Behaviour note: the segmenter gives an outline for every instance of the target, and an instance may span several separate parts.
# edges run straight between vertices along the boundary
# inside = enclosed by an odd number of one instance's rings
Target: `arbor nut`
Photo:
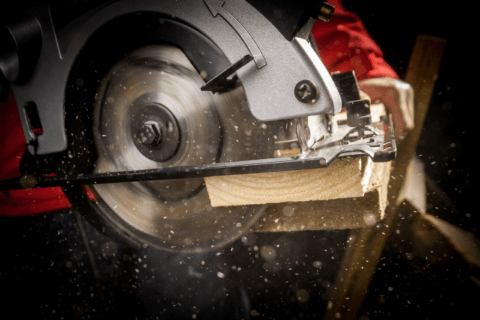
[[[143,145],[155,145],[161,142],[162,138],[162,131],[160,126],[157,122],[153,121],[146,121],[142,126],[137,132],[137,137]]]
[[[298,82],[296,86],[295,85],[294,93],[297,100],[303,103],[310,104],[314,103],[317,100],[318,96],[318,91],[316,87],[311,81],[307,80],[303,80],[299,82]]]

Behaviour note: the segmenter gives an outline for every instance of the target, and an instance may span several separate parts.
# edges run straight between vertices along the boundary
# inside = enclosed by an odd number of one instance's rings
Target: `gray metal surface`
[[[255,61],[257,68],[261,68],[267,65],[264,57],[258,46],[243,25],[222,6],[226,3],[224,1],[212,0],[204,0],[209,9],[214,17],[217,17],[217,15],[221,15],[232,27],[238,34],[242,39],[245,44],[253,57]]]
[[[38,137],[38,154],[47,154],[66,150],[67,144],[64,123],[64,107],[65,87],[71,67],[78,53],[87,40],[100,26],[117,17],[135,12],[155,12],[164,14],[194,27],[215,43],[231,64],[248,54],[249,50],[238,33],[226,20],[213,16],[203,0],[182,1],[170,0],[157,1],[147,0],[132,1],[123,0],[112,2],[82,16],[70,24],[69,28],[77,30],[73,33],[55,34],[47,6],[42,6],[32,11],[39,19],[42,26],[43,36],[42,50],[36,67],[29,81],[21,85],[12,85],[15,95],[27,143],[37,139],[31,130],[24,107],[25,103],[33,101],[37,106],[44,133]],[[268,65],[258,70],[256,65],[248,65],[237,72],[244,88],[250,111],[255,118],[262,121],[293,118],[322,113],[337,113],[341,107],[338,93],[323,65],[306,41],[296,40],[289,43],[269,21],[245,1],[241,0],[232,1],[228,0],[223,6],[245,29],[257,45]],[[307,105],[297,101],[293,93],[295,85],[302,80],[310,80],[319,88],[320,98],[315,103]],[[33,153],[33,147],[28,148]]]
[[[203,81],[181,50],[172,46],[160,45],[141,48],[131,53],[111,69],[99,89],[94,111],[94,134],[99,156],[94,173],[151,169],[250,159],[256,157],[255,137],[260,137],[254,130],[262,130],[259,125],[248,113],[241,87],[230,93],[217,95],[199,90]],[[263,212],[263,206],[227,208],[212,208],[202,178],[162,181],[149,181],[129,183],[95,185],[94,189],[100,198],[99,208],[119,227],[136,239],[163,249],[178,251],[200,251],[218,247],[237,238],[252,226]],[[168,109],[175,116],[180,128],[181,140],[179,148],[172,158],[165,161],[154,161],[143,155],[136,145],[131,130],[131,118],[144,106],[137,101]],[[145,95],[152,98],[148,103],[144,101]]]

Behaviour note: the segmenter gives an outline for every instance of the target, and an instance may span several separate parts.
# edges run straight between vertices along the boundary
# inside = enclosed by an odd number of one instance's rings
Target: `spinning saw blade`
[[[253,119],[248,110],[241,87],[222,95],[200,91],[203,80],[180,49],[169,45],[158,45],[144,47],[133,51],[113,67],[102,82],[97,94],[94,111],[94,138],[99,157],[95,166],[95,173],[151,169],[242,160],[265,156],[257,154],[258,150],[266,150],[268,140],[258,142],[257,130],[265,130]],[[99,197],[98,202],[102,212],[113,220],[122,220],[134,228],[134,237],[166,249],[189,251],[193,248],[198,251],[217,247],[236,238],[249,229],[264,211],[263,207],[248,207],[212,208],[202,178],[159,181],[152,181],[95,185],[93,189]]]

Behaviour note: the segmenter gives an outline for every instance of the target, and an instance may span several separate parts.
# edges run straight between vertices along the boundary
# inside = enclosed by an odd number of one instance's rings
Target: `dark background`
[[[247,235],[221,251],[198,255],[182,255],[160,252],[152,248],[130,248],[102,235],[74,211],[32,217],[0,220],[0,289],[3,317],[61,319],[115,318],[137,319],[162,317],[183,319],[234,318],[320,318],[324,313],[329,293],[344,251],[348,231],[333,231]],[[430,213],[478,235],[477,213],[474,206],[477,188],[473,182],[473,164],[476,158],[474,131],[476,120],[473,84],[476,76],[475,34],[464,14],[469,8],[441,5],[433,0],[414,4],[382,1],[344,1],[344,6],[358,14],[384,52],[385,58],[400,76],[404,76],[416,36],[424,34],[447,38],[447,43],[433,97],[417,152],[423,161],[430,180],[429,186],[428,209]],[[432,245],[424,244],[407,232],[393,233],[388,241],[359,318],[408,318],[420,319],[452,317],[470,317],[479,298],[478,271],[470,269],[460,256],[435,237]],[[0,18],[8,17],[27,2],[0,1]],[[272,260],[265,259],[262,250],[275,250],[276,258]]]

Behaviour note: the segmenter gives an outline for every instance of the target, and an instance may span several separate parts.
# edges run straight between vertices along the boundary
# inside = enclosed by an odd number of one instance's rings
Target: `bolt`
[[[146,121],[142,126],[137,132],[137,137],[143,145],[154,145],[160,143],[160,142],[162,138],[162,131],[159,124],[155,121]]]
[[[295,96],[300,102],[305,103],[314,103],[317,99],[318,92],[316,87],[311,81],[307,80],[301,80],[295,87],[295,91],[294,89]]]
[[[321,8],[320,7],[320,12],[318,16],[318,19],[328,22],[331,18],[335,10],[335,7],[325,2],[324,2]]]

